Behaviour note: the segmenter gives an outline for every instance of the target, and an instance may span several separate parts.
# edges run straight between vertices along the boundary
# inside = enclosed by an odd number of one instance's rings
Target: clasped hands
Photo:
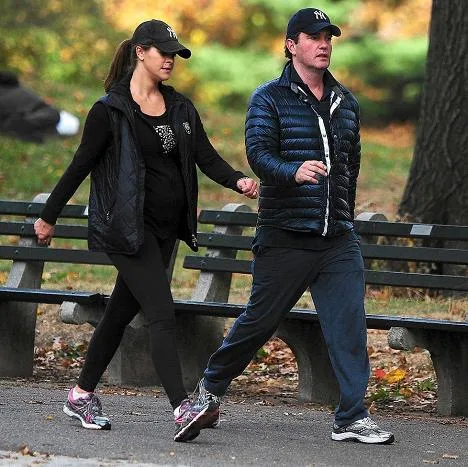
[[[242,178],[237,181],[237,186],[239,190],[241,190],[243,195],[251,199],[256,199],[258,196],[258,187],[257,182],[250,178],[246,177]]]

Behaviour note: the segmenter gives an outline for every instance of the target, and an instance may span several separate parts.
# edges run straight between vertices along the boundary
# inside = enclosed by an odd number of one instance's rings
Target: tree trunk
[[[464,0],[433,0],[428,53],[420,116],[416,137],[415,150],[409,177],[399,209],[400,216],[419,222],[445,224],[468,225],[468,49],[468,2]]]

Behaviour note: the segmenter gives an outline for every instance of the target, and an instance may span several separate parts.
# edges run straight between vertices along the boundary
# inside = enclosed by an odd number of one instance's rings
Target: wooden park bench
[[[31,227],[45,200],[43,195],[32,203],[0,202],[0,215],[21,215],[27,218],[16,222],[0,221],[0,234],[20,236],[18,246],[0,246],[0,258],[14,260],[6,286],[0,288],[0,342],[7,343],[0,359],[0,376],[26,376],[32,372],[34,329],[37,303],[60,303],[63,322],[76,324],[89,323],[96,325],[102,315],[108,296],[93,292],[44,290],[40,288],[43,264],[52,261],[83,264],[109,264],[106,255],[80,250],[38,247]],[[198,282],[190,300],[175,300],[184,376],[187,387],[194,387],[210,355],[221,342],[226,318],[234,318],[244,311],[244,306],[228,303],[233,273],[250,274],[250,257],[251,233],[243,236],[245,229],[256,226],[256,216],[246,205],[229,204],[220,211],[203,210],[199,216],[199,223],[215,226],[211,232],[199,232],[199,245],[206,248],[206,254],[188,255],[184,258],[184,267],[200,271]],[[408,349],[418,346],[430,351],[438,381],[438,410],[441,414],[468,415],[468,387],[465,382],[468,366],[468,322],[374,315],[367,315],[367,328],[389,330],[389,343],[393,348]],[[364,241],[361,248],[366,262],[381,267],[378,261],[412,261],[443,264],[468,265],[468,250],[464,249],[445,249],[433,247],[412,247],[401,245],[382,245],[375,242],[376,238],[408,238],[468,240],[468,227],[395,223],[387,222],[382,215],[364,213],[356,221],[356,228]],[[276,335],[289,345],[296,358],[299,376],[299,397],[303,400],[324,403],[336,403],[338,390],[320,328],[317,314],[314,310],[294,308],[279,328]],[[109,380],[121,384],[149,385],[158,383],[149,356],[147,337],[141,317],[137,317],[128,328],[121,346],[109,368]],[[406,287],[468,292],[468,283],[465,275],[429,274],[368,268],[366,272],[366,283],[381,286]],[[68,226],[57,224],[56,237],[86,239],[86,226]],[[86,206],[67,206],[62,213],[61,218],[86,219]],[[22,375],[18,373],[10,356],[17,355],[20,341],[23,358]],[[244,251],[242,260],[237,258],[239,251]]]

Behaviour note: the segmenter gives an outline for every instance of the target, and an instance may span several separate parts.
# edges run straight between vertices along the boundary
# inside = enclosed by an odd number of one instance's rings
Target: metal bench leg
[[[275,336],[282,340],[290,347],[296,358],[298,368],[299,380],[299,399],[306,401],[324,404],[337,404],[339,400],[339,387],[331,365],[326,344],[325,343],[319,323],[308,322],[301,322],[286,320],[281,323]]]

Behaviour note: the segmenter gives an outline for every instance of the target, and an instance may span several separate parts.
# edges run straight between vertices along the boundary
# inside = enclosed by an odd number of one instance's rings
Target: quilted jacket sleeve
[[[262,184],[271,185],[296,185],[294,176],[301,164],[300,162],[286,162],[280,156],[280,127],[278,115],[272,100],[264,88],[261,87],[254,92],[249,102],[246,118],[245,129],[245,141],[248,161],[253,171],[260,179]]]

